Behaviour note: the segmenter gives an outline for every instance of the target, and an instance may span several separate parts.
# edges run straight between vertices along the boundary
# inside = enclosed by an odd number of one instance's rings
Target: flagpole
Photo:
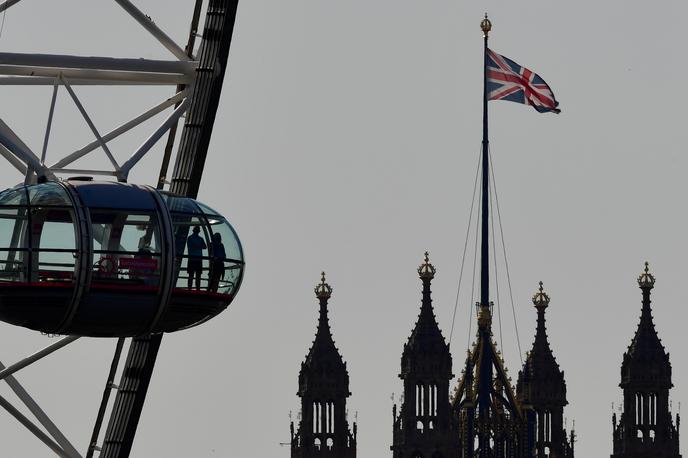
[[[484,34],[484,77],[483,110],[482,170],[482,191],[481,262],[481,291],[478,315],[480,362],[478,385],[478,445],[480,450],[478,458],[488,458],[490,446],[490,419],[491,397],[493,378],[493,358],[491,342],[491,316],[489,290],[489,156],[488,119],[488,35],[492,25],[486,15],[480,26]],[[468,457],[473,458],[472,450]]]
[[[482,217],[481,250],[481,286],[480,307],[489,307],[489,234],[488,230],[489,214],[489,155],[488,122],[488,91],[487,78],[488,56],[488,35],[491,28],[491,24],[486,13],[485,18],[481,23],[481,28],[484,34],[484,81],[483,104],[483,128],[482,151]]]

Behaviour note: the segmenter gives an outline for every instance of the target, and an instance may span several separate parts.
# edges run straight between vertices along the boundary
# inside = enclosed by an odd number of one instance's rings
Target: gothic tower
[[[670,356],[665,350],[659,338],[653,322],[650,295],[656,279],[649,271],[648,263],[645,263],[645,270],[637,280],[642,292],[642,310],[639,324],[632,342],[623,357],[620,386],[623,390],[624,400],[623,411],[617,424],[616,414],[613,415],[613,458],[680,458],[679,449],[679,429],[680,419],[677,414],[675,427],[669,409],[669,391],[672,386]]]
[[[346,365],[334,343],[328,320],[328,301],[333,290],[325,281],[325,275],[323,271],[321,283],[316,286],[315,292],[320,304],[319,322],[315,339],[300,369],[298,395],[301,399],[301,417],[296,432],[292,421],[291,428],[291,458],[356,458],[356,423],[353,424],[353,435],[350,431],[346,415],[346,401],[349,396],[349,377]]]
[[[458,442],[459,436],[451,415],[449,399],[449,382],[452,377],[452,356],[439,328],[433,311],[430,286],[436,271],[425,252],[425,262],[417,269],[423,285],[421,309],[416,324],[403,350],[399,377],[403,380],[404,388],[402,405],[398,414],[396,404],[393,413],[393,444],[391,448],[394,458],[447,458],[458,457],[459,446]]]
[[[517,398],[524,409],[528,412],[529,422],[533,432],[535,449],[533,456],[539,458],[551,457],[556,458],[564,458],[573,457],[573,444],[575,437],[573,432],[569,443],[563,422],[564,407],[568,404],[566,397],[566,384],[563,371],[560,370],[549,344],[546,329],[545,313],[550,301],[549,297],[543,290],[542,281],[539,290],[533,297],[533,303],[537,311],[537,328],[534,343],[518,376],[517,389]]]

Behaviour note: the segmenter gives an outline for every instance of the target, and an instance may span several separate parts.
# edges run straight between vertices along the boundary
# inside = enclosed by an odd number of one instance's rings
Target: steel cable
[[[519,332],[516,317],[511,280],[506,247],[505,242],[503,228],[496,184],[494,173],[494,167],[492,163],[492,156],[490,151],[488,150],[493,187],[494,191],[495,203],[497,209],[497,213],[501,239],[505,263],[505,267],[507,278],[511,305],[517,342],[521,364],[523,364],[523,355],[521,347]]]
[[[455,324],[455,320],[460,296],[460,292],[466,257],[468,240],[470,235],[470,231],[473,213],[479,173],[480,169],[480,156],[478,156],[478,163],[476,169],[472,198],[469,216],[469,220],[467,225],[466,234],[460,268],[457,290],[455,303],[453,312],[451,328],[449,342],[451,346]]]

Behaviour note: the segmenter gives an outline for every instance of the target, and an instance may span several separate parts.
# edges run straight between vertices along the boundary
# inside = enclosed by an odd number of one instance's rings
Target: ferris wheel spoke
[[[54,112],[59,84],[59,80],[56,79],[53,88],[48,118],[41,155],[41,163],[45,164],[48,143],[53,120]]]
[[[140,59],[136,58],[92,57],[65,55],[13,53],[3,52],[0,55],[0,75],[19,77],[25,78],[29,84],[46,84],[45,78],[56,78],[61,76],[78,81],[82,84],[97,84],[110,85],[114,84],[171,85],[188,84],[193,82],[197,63],[193,61],[179,61]],[[6,80],[0,80],[4,84],[19,84],[21,78],[11,78]]]
[[[167,49],[181,61],[190,61],[191,59],[184,50],[180,47],[166,34],[155,24],[151,18],[143,13],[132,3],[128,0],[114,0],[118,4],[138,22],[149,32]]]
[[[40,160],[10,127],[0,118],[0,143],[2,146],[19,160],[26,164],[27,168],[31,168],[48,176],[54,176],[45,166],[40,163]]]
[[[7,148],[0,141],[0,155],[5,159],[23,175],[26,175],[27,171],[26,165],[20,160]]]
[[[21,0],[7,0],[1,4],[0,5],[0,12],[2,12],[6,10],[20,1]]]

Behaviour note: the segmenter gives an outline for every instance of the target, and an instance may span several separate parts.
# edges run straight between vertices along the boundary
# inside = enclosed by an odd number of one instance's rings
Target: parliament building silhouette
[[[537,313],[535,338],[513,387],[506,373],[505,364],[492,337],[492,307],[479,305],[477,311],[478,329],[475,342],[462,363],[458,386],[450,392],[450,384],[456,365],[434,315],[431,293],[431,284],[436,271],[427,254],[418,272],[422,285],[422,297],[418,319],[403,349],[399,376],[403,382],[403,397],[400,406],[395,405],[390,446],[392,458],[573,458],[576,439],[575,431],[565,431],[564,409],[568,402],[564,372],[559,366],[547,338],[546,313],[550,300],[541,283],[532,300]],[[672,387],[671,364],[653,323],[650,295],[656,281],[647,264],[637,281],[642,294],[641,318],[636,331],[622,361],[620,386],[623,391],[624,403],[620,415],[613,414],[613,458],[679,458],[679,414],[673,419],[669,405],[669,392]],[[299,422],[291,424],[291,458],[356,458],[357,424],[349,424],[346,413],[346,403],[349,396],[349,375],[346,365],[334,342],[328,318],[328,302],[332,293],[324,274],[314,290],[320,306],[316,337],[300,369],[298,395],[302,401]]]

